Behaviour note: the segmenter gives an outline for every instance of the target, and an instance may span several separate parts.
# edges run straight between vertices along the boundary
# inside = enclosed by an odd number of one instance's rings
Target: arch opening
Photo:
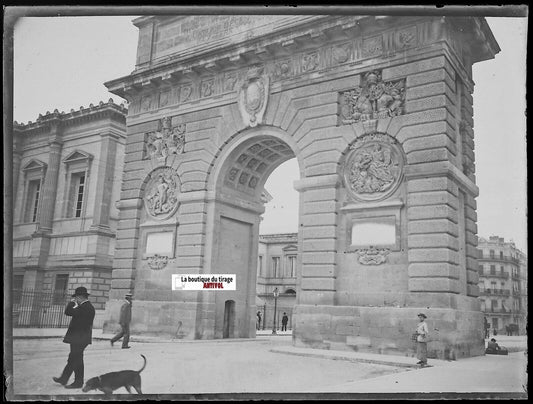
[[[291,312],[295,302],[295,294],[286,294],[285,289],[290,288],[296,291],[297,267],[297,256],[299,212],[299,196],[294,188],[293,181],[301,178],[295,151],[281,136],[271,135],[258,131],[257,135],[244,138],[229,146],[230,150],[223,159],[216,173],[214,208],[213,251],[211,265],[211,273],[235,273],[237,280],[236,291],[218,292],[214,298],[216,318],[224,316],[224,302],[231,298],[235,303],[235,337],[249,338],[255,336],[257,329],[257,311],[262,313],[261,329],[270,329],[281,324],[283,312]],[[265,217],[266,206],[275,202],[265,185],[275,170],[285,165],[289,164],[297,178],[278,178],[285,190],[291,190],[296,195],[294,229],[287,232],[282,225],[280,229],[291,235],[289,241],[264,242],[260,232],[261,224]],[[224,337],[223,322],[215,320],[215,338]],[[267,254],[265,250],[271,245],[275,246],[276,252]],[[275,303],[273,291],[277,287],[280,295]],[[276,313],[276,325],[273,321],[276,302],[280,306]],[[270,228],[269,233],[276,233],[275,226]],[[291,246],[287,251],[282,249]],[[279,196],[277,189],[274,194]],[[285,300],[291,300],[290,305]]]

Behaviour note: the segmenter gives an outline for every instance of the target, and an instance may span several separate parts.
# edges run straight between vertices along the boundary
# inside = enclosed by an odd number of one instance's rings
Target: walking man
[[[260,310],[259,312],[258,310],[256,316],[257,314],[256,329],[259,330],[260,330],[261,324],[261,320],[262,318]]]
[[[125,296],[125,301],[122,305],[120,310],[120,314],[119,323],[121,327],[121,331],[112,338],[110,342],[112,347],[117,340],[123,337],[122,345],[122,349],[129,349],[130,327],[132,307],[132,294],[128,292]]]
[[[83,356],[85,348],[92,342],[92,326],[96,311],[88,299],[89,294],[84,286],[76,288],[71,300],[67,305],[65,309],[65,314],[72,317],[66,334],[62,342],[70,344],[70,352],[67,363],[60,377],[53,377],[53,380],[69,389],[83,388],[84,378],[84,369]],[[68,386],[67,383],[73,372],[74,374],[74,382]]]
[[[286,312],[283,313],[282,322],[282,327],[281,331],[287,331],[288,316],[287,316]]]
[[[419,321],[416,332],[417,336],[417,357],[419,360],[418,364],[422,366],[427,366],[427,340],[429,332],[427,324],[424,320],[427,318],[425,314],[419,312],[418,317]]]

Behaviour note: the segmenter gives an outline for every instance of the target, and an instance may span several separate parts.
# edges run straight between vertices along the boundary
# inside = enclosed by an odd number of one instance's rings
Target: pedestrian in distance
[[[256,317],[257,315],[256,328],[258,330],[260,330],[262,317],[260,311],[257,311]]]
[[[488,322],[486,317],[484,317],[485,340],[486,339],[490,337],[490,326],[489,322]]]
[[[419,322],[417,326],[416,332],[417,338],[416,337],[417,345],[417,357],[419,360],[418,364],[422,366],[427,366],[427,342],[429,334],[427,323],[425,321],[427,317],[424,313],[419,313],[418,316]]]
[[[287,331],[288,316],[287,316],[286,312],[283,313],[282,322],[282,327],[281,331]]]
[[[67,305],[65,309],[65,315],[72,317],[68,329],[63,340],[64,343],[70,344],[70,351],[67,363],[60,377],[53,377],[53,380],[69,389],[83,388],[84,378],[84,366],[83,357],[84,351],[88,345],[92,343],[92,328],[95,315],[95,310],[88,298],[89,294],[85,286],[76,288],[71,300]],[[73,372],[74,374],[74,382],[68,386],[67,383]]]
[[[110,341],[112,347],[116,341],[123,337],[122,345],[122,349],[129,349],[130,329],[130,325],[132,313],[132,294],[128,292],[125,296],[125,300],[121,307],[120,312],[119,323],[122,331],[118,332]]]

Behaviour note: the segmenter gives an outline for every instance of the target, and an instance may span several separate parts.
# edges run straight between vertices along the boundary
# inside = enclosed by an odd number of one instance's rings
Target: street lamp
[[[274,310],[273,323],[272,334],[277,334],[276,329],[276,319],[277,303],[277,299],[279,295],[279,292],[277,287],[276,287],[273,292],[274,299],[275,303]]]

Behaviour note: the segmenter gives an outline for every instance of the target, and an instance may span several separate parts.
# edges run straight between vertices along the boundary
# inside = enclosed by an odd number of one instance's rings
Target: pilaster
[[[295,189],[301,193],[301,207],[303,211],[301,215],[300,224],[303,228],[299,244],[299,256],[301,271],[298,281],[301,291],[298,297],[298,304],[307,304],[330,305],[334,304],[336,290],[335,286],[337,258],[336,244],[337,240],[337,211],[335,203],[326,204],[322,202],[335,202],[337,198],[337,189],[339,181],[338,175],[334,174],[302,179],[294,182]]]
[[[114,173],[116,164],[118,135],[111,133],[101,133],[100,152],[100,163],[98,168],[97,177],[100,181],[101,186],[97,187],[96,191],[93,216],[93,223],[90,229],[96,229],[109,230],[109,221],[110,207],[114,180]]]

